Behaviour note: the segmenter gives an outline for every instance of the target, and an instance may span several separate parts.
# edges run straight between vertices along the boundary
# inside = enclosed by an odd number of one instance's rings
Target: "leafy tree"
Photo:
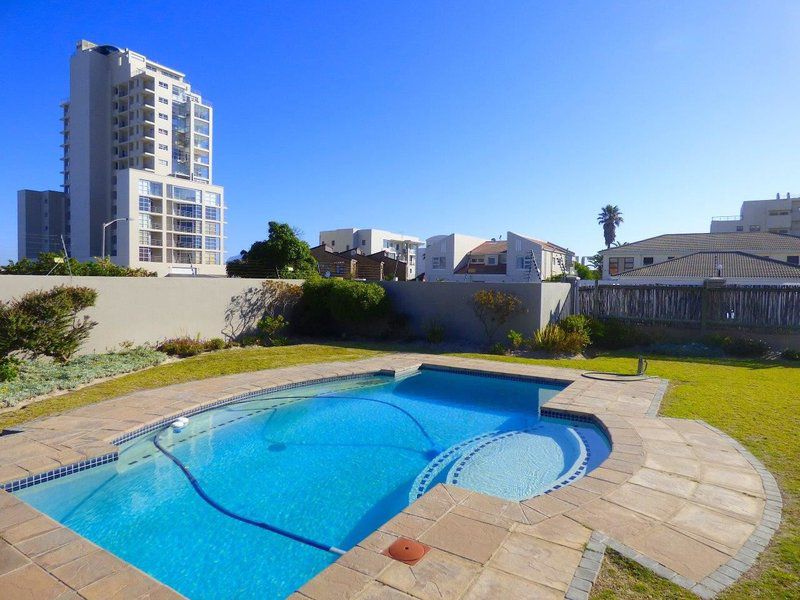
[[[603,260],[603,256],[599,252],[588,259],[590,263],[597,275],[597,279],[602,279]]]
[[[96,259],[92,261],[81,262],[73,258],[65,259],[58,253],[41,253],[36,260],[24,258],[16,262],[10,261],[8,265],[0,266],[0,274],[23,275],[48,275],[101,276],[136,277],[155,277],[157,273],[138,268],[133,268],[116,265],[109,259]]]
[[[602,208],[597,218],[598,223],[602,226],[606,248],[609,249],[616,239],[616,230],[623,222],[622,212],[618,206],[609,204]]]
[[[269,277],[286,278],[308,278],[318,275],[316,261],[311,254],[309,244],[299,239],[297,232],[287,224],[270,221],[268,225],[268,239],[254,242],[248,251],[240,251],[240,258],[229,261],[226,266],[228,277],[238,277],[261,278]]]
[[[516,295],[497,290],[482,289],[474,294],[471,303],[476,316],[482,323],[488,344],[492,343],[499,328],[513,315],[523,311],[522,301]]]
[[[578,276],[583,280],[594,280],[599,279],[599,273],[596,269],[592,269],[587,266],[577,262],[574,263],[575,270]]]

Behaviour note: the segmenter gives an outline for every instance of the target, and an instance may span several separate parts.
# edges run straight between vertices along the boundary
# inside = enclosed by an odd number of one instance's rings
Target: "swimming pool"
[[[336,555],[252,524],[262,523],[324,546],[349,549],[436,483],[445,482],[512,499],[526,498],[570,481],[597,466],[609,453],[608,441],[594,425],[540,416],[540,406],[564,388],[557,384],[424,369],[404,378],[374,375],[267,393],[193,416],[179,433],[170,428],[142,436],[122,446],[118,461],[18,491],[18,497],[190,598],[283,598],[336,559]]]

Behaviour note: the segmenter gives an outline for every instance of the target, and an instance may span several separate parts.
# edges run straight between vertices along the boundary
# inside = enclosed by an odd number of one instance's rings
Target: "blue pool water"
[[[209,497],[230,511],[345,550],[350,548],[438,482],[447,482],[513,499],[529,497],[566,478],[592,469],[609,454],[608,442],[593,425],[539,417],[539,406],[563,388],[557,385],[427,370],[405,378],[372,376],[266,394],[253,401],[230,405],[191,417],[189,425],[179,432],[168,429],[159,434],[159,442],[190,470]],[[16,492],[28,503],[190,598],[283,598],[337,558],[331,554],[224,515],[201,498],[178,466],[153,445],[153,432],[123,446],[118,461]]]

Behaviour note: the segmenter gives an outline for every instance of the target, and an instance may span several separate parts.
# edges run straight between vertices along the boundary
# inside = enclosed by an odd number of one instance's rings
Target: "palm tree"
[[[604,237],[607,250],[613,244],[616,238],[616,230],[619,225],[623,223],[622,212],[618,206],[609,204],[602,208],[597,218],[598,222],[603,228]]]

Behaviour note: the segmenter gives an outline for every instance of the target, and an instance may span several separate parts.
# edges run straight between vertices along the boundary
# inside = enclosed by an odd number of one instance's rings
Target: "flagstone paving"
[[[742,445],[703,422],[655,417],[666,382],[656,379],[623,382],[589,379],[576,370],[417,354],[394,354],[353,362],[315,364],[227,376],[134,393],[25,424],[16,433],[0,436],[0,486],[11,489],[85,461],[114,460],[120,439],[221,401],[252,391],[311,380],[385,370],[402,371],[422,365],[519,375],[560,381],[569,385],[543,407],[575,415],[595,415],[612,440],[612,455],[598,468],[569,486],[520,503],[495,498],[449,485],[437,485],[293,594],[297,600],[371,599],[586,598],[599,570],[605,548],[610,547],[703,597],[712,597],[751,567],[781,522],[781,496],[774,479]],[[50,519],[6,492],[0,491],[0,598],[180,598],[177,593]],[[417,539],[432,549],[413,567],[381,554],[398,537]]]

